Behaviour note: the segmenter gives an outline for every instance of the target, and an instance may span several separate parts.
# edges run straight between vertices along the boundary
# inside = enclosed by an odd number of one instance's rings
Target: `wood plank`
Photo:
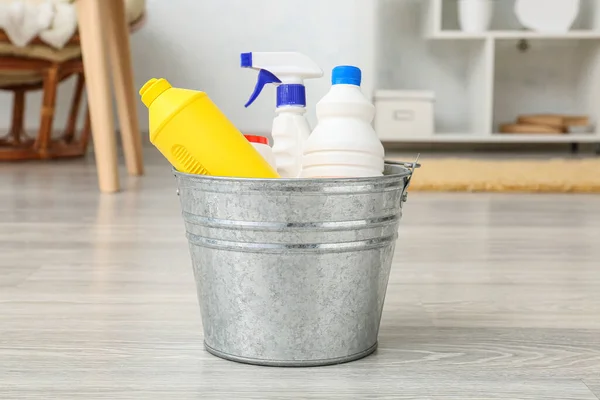
[[[600,379],[596,379],[588,380],[587,379],[583,381],[589,389],[595,394],[598,399],[600,399]]]
[[[57,388],[56,381],[45,379],[32,383],[41,389],[11,387],[6,392],[11,400],[37,398],[42,389],[61,399],[82,398],[105,399],[165,399],[170,398],[183,399],[299,399],[333,399],[366,398],[383,400],[408,399],[480,400],[495,399],[526,400],[546,399],[551,400],[598,400],[582,381],[562,380],[538,380],[532,381],[460,379],[450,375],[418,377],[399,375],[385,378],[376,373],[365,373],[361,371],[340,371],[336,368],[322,368],[309,373],[305,370],[287,370],[252,367],[230,370],[219,364],[209,364],[213,370],[206,368],[198,375],[176,367],[177,378],[167,380],[159,374],[147,383],[140,380],[138,376],[129,374],[97,374],[89,378],[92,373],[77,375],[89,380],[87,384],[62,382]],[[206,359],[197,361],[205,363]]]
[[[202,327],[188,251],[172,174],[166,163],[153,152],[147,154],[148,174],[144,179],[129,177],[124,183],[128,190],[117,196],[97,195],[93,160],[54,162],[41,169],[39,163],[5,164],[0,178],[0,399],[59,398],[135,399],[305,398],[450,399],[593,399],[600,391],[600,248],[596,245],[600,227],[600,195],[530,195],[411,193],[406,204],[380,331],[380,347],[374,355],[350,364],[312,369],[288,369],[253,367],[221,360],[207,353],[202,346]]]

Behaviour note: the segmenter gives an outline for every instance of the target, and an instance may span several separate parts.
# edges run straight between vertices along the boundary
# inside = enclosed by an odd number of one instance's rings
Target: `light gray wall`
[[[370,94],[374,88],[409,89],[427,89],[436,91],[436,121],[438,130],[459,132],[469,118],[465,92],[470,46],[464,42],[430,41],[423,39],[421,28],[423,0],[147,0],[148,20],[146,26],[132,37],[132,50],[137,88],[151,77],[166,77],[173,85],[205,91],[243,132],[264,133],[270,131],[275,99],[275,88],[268,88],[249,110],[243,107],[254,86],[256,72],[239,68],[239,53],[249,51],[300,51],[312,57],[327,73],[323,79],[307,82],[310,122],[315,123],[314,104],[328,91],[331,68],[337,64],[356,64],[364,70],[364,91]],[[502,60],[499,64],[500,84],[508,90],[498,90],[497,103],[510,105],[509,111],[498,110],[498,119],[510,118],[514,110],[527,109],[533,95],[538,109],[556,109],[561,107],[560,94],[573,95],[573,74],[567,70],[576,50],[565,52],[560,64],[550,69],[552,81],[548,82],[548,74],[535,74],[535,66],[543,67],[554,57],[546,52],[524,56],[513,46],[502,49]],[[511,16],[512,0],[497,1],[498,8],[494,27],[498,28],[503,22],[513,29],[516,21]],[[27,123],[31,130],[39,125],[39,94],[29,95]],[[3,93],[0,97],[0,129],[5,130],[10,122],[10,98]],[[58,127],[62,126],[68,106],[70,84],[59,91]],[[509,83],[502,82],[513,66],[518,70],[522,64],[528,69]],[[138,102],[142,128],[147,129],[147,110]],[[456,16],[446,15],[446,27],[454,27]],[[543,96],[533,94],[540,84],[546,88]],[[513,96],[511,87],[521,91],[518,97]]]
[[[148,21],[146,25],[132,37],[133,60],[137,88],[151,77],[165,77],[175,86],[205,91],[243,132],[269,132],[275,105],[275,90],[270,86],[249,110],[243,107],[253,90],[257,73],[240,67],[240,53],[251,51],[298,51],[307,54],[322,67],[326,75],[320,80],[307,82],[308,100],[311,107],[309,115],[311,122],[315,122],[314,105],[328,91],[331,68],[338,64],[355,64],[362,68],[365,76],[364,89],[372,93],[374,72],[374,24],[376,0],[251,0],[147,0]],[[36,129],[38,125],[40,94],[29,95],[27,121],[28,129]],[[68,108],[71,85],[66,85],[59,92],[58,128],[62,126]],[[10,122],[10,96],[0,94],[0,129],[6,129]],[[147,129],[147,112],[140,102],[139,107],[142,129]]]
[[[148,0],[149,24],[134,36],[132,43],[136,78],[138,87],[151,77],[165,77],[175,86],[204,90],[243,132],[265,133],[270,131],[275,103],[275,89],[269,86],[249,109],[243,108],[256,83],[257,72],[240,68],[240,53],[251,51],[299,51],[313,58],[325,71],[324,79],[306,81],[310,111],[309,118],[314,121],[314,104],[328,91],[331,68],[337,64],[357,64],[365,71],[365,90],[372,91],[374,71],[374,23],[376,0],[287,0],[283,1],[263,0],[178,0],[174,1]],[[139,108],[145,124],[146,110]]]

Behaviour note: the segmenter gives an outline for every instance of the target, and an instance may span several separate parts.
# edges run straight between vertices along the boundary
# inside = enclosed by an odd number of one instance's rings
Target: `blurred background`
[[[94,398],[329,398],[459,398],[591,399],[600,396],[600,155],[600,0],[0,0],[0,361],[0,399]],[[363,91],[376,108],[374,127],[389,160],[413,162],[419,153],[421,166],[411,179],[397,239],[376,353],[362,361],[327,368],[265,369],[218,360],[204,350],[196,286],[173,169],[148,139],[148,113],[137,92],[148,79],[164,77],[177,87],[205,91],[243,133],[269,136],[275,108],[275,89],[269,86],[250,108],[244,108],[257,80],[257,72],[240,68],[240,53],[255,51],[298,51],[312,58],[325,72],[323,79],[307,80],[308,120],[316,126],[315,105],[329,91],[331,69],[338,64],[354,64],[363,70]],[[221,220],[201,217],[188,224],[203,232],[202,220],[218,225]],[[210,207],[229,216],[228,205],[212,201]],[[383,290],[388,282],[378,273],[368,270]],[[341,221],[344,226],[365,226],[362,221]],[[397,219],[377,216],[382,226]],[[321,207],[319,197],[305,207]]]
[[[434,133],[473,133],[473,142],[484,141],[483,134],[498,132],[501,124],[513,121],[519,114],[544,113],[583,114],[595,119],[589,93],[592,87],[597,87],[596,57],[600,48],[600,28],[592,18],[596,13],[596,0],[582,0],[575,20],[566,33],[525,31],[514,11],[515,0],[498,1],[478,0],[465,2],[489,4],[490,24],[478,32],[463,32],[459,24],[460,0],[391,0],[369,1],[364,0],[294,1],[281,2],[275,8],[270,0],[255,0],[250,3],[242,0],[210,1],[179,0],[173,3],[156,0],[145,0],[145,25],[130,38],[136,89],[152,77],[166,77],[177,86],[206,91],[241,130],[269,133],[274,108],[275,88],[265,87],[269,94],[261,96],[250,110],[243,107],[254,86],[256,73],[239,68],[239,53],[250,51],[299,51],[313,58],[325,71],[324,79],[307,81],[309,120],[315,124],[314,105],[328,91],[330,70],[338,64],[355,64],[363,70],[363,91],[374,96],[379,89],[429,91],[434,102]],[[420,132],[396,132],[396,141],[413,141]],[[141,129],[147,129],[146,109],[138,100]],[[28,125],[34,130],[39,123],[36,113],[27,116]],[[41,93],[28,98],[28,106],[39,107]],[[5,113],[0,116],[0,127],[8,128],[11,116]],[[59,103],[67,102],[69,88],[59,90]],[[3,95],[0,99],[3,109],[10,109],[11,99]],[[129,0],[130,8],[144,7],[143,1]],[[484,113],[491,113],[479,127],[475,122]],[[424,138],[422,142],[454,140],[434,137]],[[57,121],[66,118],[66,110],[57,110]],[[440,8],[438,15],[432,8],[437,2]]]

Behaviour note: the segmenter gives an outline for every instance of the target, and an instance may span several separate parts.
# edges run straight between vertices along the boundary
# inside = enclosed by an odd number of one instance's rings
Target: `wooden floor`
[[[371,357],[345,365],[307,369],[287,369],[247,366],[215,358],[203,349],[200,317],[174,182],[167,165],[154,157],[144,178],[124,180],[124,193],[101,196],[97,194],[95,173],[92,161],[0,165],[0,399],[233,399],[362,398],[395,399],[429,398],[450,399],[594,399],[600,395],[600,195],[410,194],[406,207],[380,331],[380,349]]]

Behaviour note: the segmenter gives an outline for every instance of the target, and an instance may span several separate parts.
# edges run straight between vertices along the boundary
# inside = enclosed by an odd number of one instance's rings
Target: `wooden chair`
[[[45,159],[52,158],[84,156],[89,141],[90,131],[89,115],[86,115],[84,126],[80,134],[76,136],[76,124],[83,99],[84,77],[81,58],[61,62],[13,57],[0,57],[0,70],[21,71],[31,71],[39,73],[42,79],[41,83],[20,84],[5,86],[0,89],[13,92],[13,98],[12,121],[9,133],[4,138],[0,138],[0,161],[7,160]],[[52,137],[57,88],[60,82],[74,74],[77,78],[67,123],[64,131],[60,137]],[[36,138],[28,137],[25,132],[24,120],[25,112],[25,96],[28,91],[43,89],[43,94],[39,129]]]
[[[91,131],[93,136],[100,191],[113,192],[119,190],[117,163],[116,142],[110,85],[107,63],[110,59],[127,169],[131,175],[141,175],[143,171],[141,140],[137,116],[129,44],[129,33],[139,29],[145,20],[144,15],[128,27],[125,12],[124,0],[76,0],[79,29],[66,46],[80,46],[82,55],[60,61],[28,57],[0,56],[0,71],[27,71],[40,77],[30,82],[0,87],[13,93],[14,101],[11,127],[8,135],[0,139],[0,160],[40,159],[81,156],[85,154]],[[59,83],[71,76],[76,76],[76,82],[67,123],[63,133],[57,137],[52,137],[57,88]],[[24,124],[25,96],[28,91],[43,90],[40,126],[37,136],[33,138],[26,137]],[[87,87],[89,109],[86,113],[84,126],[78,134],[76,124],[83,103],[83,86]],[[5,33],[0,30],[0,43],[9,43]],[[46,45],[37,37],[29,44],[40,46]]]

